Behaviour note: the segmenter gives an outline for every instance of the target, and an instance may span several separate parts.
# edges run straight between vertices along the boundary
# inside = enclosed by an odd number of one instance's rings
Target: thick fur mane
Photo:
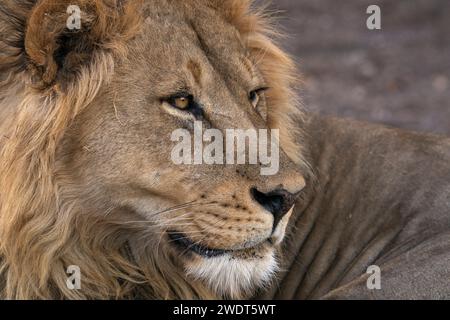
[[[115,65],[127,58],[127,43],[138,33],[141,20],[140,1],[98,0],[75,0],[87,14],[83,18],[90,29],[76,35],[87,40],[70,43],[71,63],[61,69],[56,54],[61,48],[45,46],[55,34],[66,38],[64,27],[58,22],[65,21],[63,16],[56,15],[52,21],[42,20],[43,13],[56,12],[74,1],[25,1],[5,0],[0,7],[0,186],[0,297],[13,299],[52,298],[86,299],[95,298],[150,298],[163,299],[214,298],[218,297],[201,284],[186,280],[171,259],[148,245],[139,245],[141,259],[132,258],[127,248],[136,244],[127,240],[137,231],[99,219],[98,215],[90,215],[82,210],[75,191],[62,187],[65,177],[56,158],[58,147],[65,133],[79,113],[88,108],[100,90],[113,77]],[[283,148],[291,158],[303,164],[293,123],[301,117],[295,93],[296,71],[292,60],[273,43],[275,35],[265,14],[251,9],[251,1],[234,0],[230,1],[192,0],[192,5],[205,2],[212,7],[223,12],[229,22],[239,29],[253,54],[257,56],[263,74],[272,89],[268,99],[270,126],[280,129]],[[69,290],[66,283],[67,277],[66,268],[71,265],[78,265],[83,272],[82,290]],[[41,46],[47,48],[47,52],[40,50]],[[77,43],[86,44],[77,48]],[[43,31],[35,33],[40,27]]]

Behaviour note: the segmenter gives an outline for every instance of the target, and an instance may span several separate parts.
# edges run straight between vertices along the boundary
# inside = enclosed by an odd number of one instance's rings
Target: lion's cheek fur
[[[274,275],[279,269],[274,250],[275,249],[271,248],[266,250],[265,254],[248,259],[243,259],[229,254],[222,256],[211,258],[199,258],[185,263],[185,271],[190,278],[203,282],[214,292],[218,295],[225,298],[241,299],[250,296],[257,289],[269,285]]]

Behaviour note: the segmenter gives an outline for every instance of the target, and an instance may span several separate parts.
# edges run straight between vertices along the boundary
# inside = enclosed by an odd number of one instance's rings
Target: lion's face
[[[150,290],[146,296],[154,298],[243,297],[266,282],[277,267],[275,250],[282,240],[295,200],[305,184],[299,144],[293,138],[292,114],[299,114],[293,89],[295,69],[290,59],[270,39],[269,25],[262,16],[250,11],[250,0],[121,1],[115,0],[47,0],[22,2],[11,0],[0,11],[0,28],[6,36],[1,41],[0,71],[8,75],[0,88],[0,103],[8,119],[0,123],[4,142],[0,152],[0,183],[10,187],[1,194],[0,227],[2,234],[2,267],[9,286],[5,296],[18,298],[35,297],[127,297],[144,278]],[[193,139],[199,123],[202,129],[220,134],[191,141],[195,150],[204,149],[199,162],[190,146],[182,156],[194,156],[193,162],[183,163],[174,160],[174,151],[179,142],[173,139],[173,133],[182,131]],[[82,291],[67,290],[65,268],[68,264],[80,266],[84,281]],[[249,130],[259,134],[257,141],[244,140],[244,152],[229,139],[227,133],[232,129]],[[222,154],[224,163],[209,164],[203,156],[211,142],[223,146],[213,150],[214,156]],[[268,128],[279,129],[281,149],[270,143],[277,133],[266,131],[266,146],[260,133]],[[80,10],[78,29],[69,29],[68,14]],[[251,143],[257,146],[257,162],[249,152]],[[268,151],[272,160],[268,166],[260,157]],[[241,153],[245,153],[242,164],[234,164]],[[262,175],[267,167],[275,168],[271,175]]]
[[[69,155],[64,162],[66,172],[74,178],[72,182],[83,194],[90,211],[126,223],[135,223],[148,232],[143,235],[154,250],[169,251],[189,275],[206,281],[217,290],[230,295],[267,280],[276,267],[274,248],[282,239],[296,195],[305,187],[302,175],[284,153],[280,151],[280,168],[277,174],[270,176],[261,176],[261,165],[206,165],[177,165],[170,159],[175,142],[170,141],[174,130],[183,128],[193,133],[194,121],[202,121],[204,128],[227,129],[266,129],[267,105],[262,88],[268,87],[254,57],[249,56],[248,50],[236,28],[230,24],[216,11],[209,9],[194,11],[185,10],[185,15],[167,14],[166,10],[172,11],[169,5],[155,5],[144,23],[143,30],[128,46],[128,60],[115,70],[113,81],[103,89],[89,108],[77,118],[60,153]],[[194,19],[194,14],[203,16]]]

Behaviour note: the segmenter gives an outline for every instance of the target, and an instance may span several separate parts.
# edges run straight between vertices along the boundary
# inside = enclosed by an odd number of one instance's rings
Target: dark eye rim
[[[271,87],[264,86],[262,87],[260,87],[249,92],[249,99],[252,103],[254,99],[255,98],[260,95],[260,94],[265,92],[269,90],[270,88]]]

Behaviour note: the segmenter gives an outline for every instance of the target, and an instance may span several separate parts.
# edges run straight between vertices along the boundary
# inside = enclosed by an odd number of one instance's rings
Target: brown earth
[[[305,81],[301,94],[308,109],[324,114],[348,117],[382,123],[404,128],[450,135],[450,0],[347,0],[343,1],[329,0],[274,0],[270,6],[276,13],[279,23],[289,36],[283,40],[283,45],[297,60]],[[382,12],[382,30],[369,31],[366,26],[366,8],[373,3],[379,5]]]

